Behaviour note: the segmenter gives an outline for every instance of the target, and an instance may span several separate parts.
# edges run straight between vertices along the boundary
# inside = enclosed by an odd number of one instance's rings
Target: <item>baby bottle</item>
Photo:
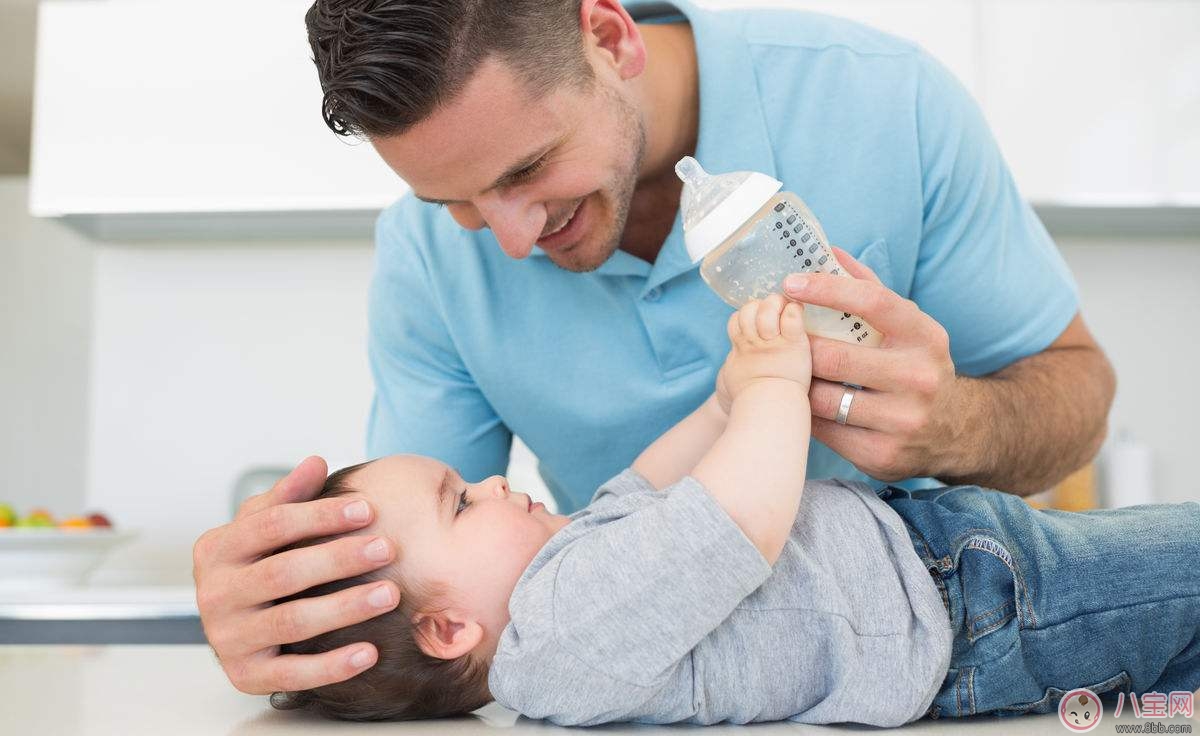
[[[702,259],[700,271],[703,280],[726,302],[737,309],[747,302],[782,290],[782,280],[794,272],[823,272],[850,277],[838,262],[817,219],[801,199],[791,192],[780,192],[781,182],[760,172],[739,172],[710,176],[693,157],[685,156],[674,167],[684,185],[681,204],[687,251],[694,262]],[[811,304],[804,304],[805,330],[811,334],[869,346],[878,346],[884,336],[859,316]]]

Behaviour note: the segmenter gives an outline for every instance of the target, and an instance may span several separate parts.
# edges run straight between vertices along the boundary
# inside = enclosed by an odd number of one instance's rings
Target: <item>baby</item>
[[[727,323],[732,347],[709,398],[597,491],[588,506],[568,516],[552,514],[497,476],[473,483],[433,458],[397,454],[340,470],[329,477],[322,496],[364,495],[378,512],[374,524],[355,533],[390,537],[399,551],[395,564],[362,576],[321,585],[277,602],[318,595],[389,577],[402,591],[400,606],[387,614],[281,648],[284,653],[314,653],[368,640],[380,651],[377,665],[347,681],[271,697],[276,708],[304,708],[335,718],[362,720],[429,718],[468,713],[494,700],[527,716],[563,725],[590,725],[613,721],[717,723],[779,720],[895,726],[926,716],[1007,715],[1054,710],[1065,692],[1082,687],[1109,698],[1122,691],[1195,691],[1200,682],[1200,504],[1188,503],[1080,513],[1035,510],[1018,497],[970,485],[917,491],[840,481],[804,480],[810,429],[811,357],[800,306],[775,296],[745,305]]]

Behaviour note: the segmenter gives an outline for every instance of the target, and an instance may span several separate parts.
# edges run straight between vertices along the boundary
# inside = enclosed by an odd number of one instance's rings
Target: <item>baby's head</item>
[[[276,601],[280,603],[320,595],[379,580],[395,581],[402,593],[398,607],[375,618],[281,647],[281,654],[305,654],[329,651],[351,643],[369,641],[379,649],[377,664],[348,680],[308,690],[273,694],[271,704],[280,709],[304,708],[330,717],[355,720],[396,720],[440,717],[471,712],[492,700],[487,685],[488,668],[500,634],[508,620],[508,601],[518,579],[548,539],[570,520],[533,506],[527,494],[511,493],[503,476],[493,476],[477,483],[466,483],[455,470],[436,460],[414,455],[392,455],[331,473],[319,498],[363,497],[374,507],[373,523],[350,534],[387,537],[397,551],[394,563],[352,578],[329,582]],[[341,534],[296,542],[280,551],[324,543],[347,535]]]

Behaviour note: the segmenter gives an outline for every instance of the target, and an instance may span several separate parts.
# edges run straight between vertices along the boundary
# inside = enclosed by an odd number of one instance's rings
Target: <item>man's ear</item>
[[[474,650],[483,639],[484,631],[481,625],[473,618],[455,609],[449,609],[433,613],[418,613],[413,617],[414,637],[421,650],[429,656],[447,660],[456,659]]]
[[[614,69],[622,80],[634,78],[644,71],[646,60],[646,48],[638,27],[619,0],[582,0],[580,11],[581,30],[589,57],[598,53],[604,64]]]

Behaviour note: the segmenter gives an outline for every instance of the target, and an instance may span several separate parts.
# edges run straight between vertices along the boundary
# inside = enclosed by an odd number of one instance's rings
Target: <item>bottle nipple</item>
[[[680,204],[686,246],[693,261],[699,260],[739,227],[779,190],[781,183],[761,173],[741,171],[711,175],[692,156],[685,156],[675,164],[676,175],[684,182]]]
[[[749,176],[749,172],[737,172],[730,174],[710,175],[695,158],[686,155],[675,164],[675,171],[684,184],[681,196],[681,207],[685,231],[690,231],[702,220],[717,208]]]
[[[698,188],[709,178],[709,175],[696,159],[690,156],[685,156],[676,163],[675,168],[678,177],[686,184]]]

